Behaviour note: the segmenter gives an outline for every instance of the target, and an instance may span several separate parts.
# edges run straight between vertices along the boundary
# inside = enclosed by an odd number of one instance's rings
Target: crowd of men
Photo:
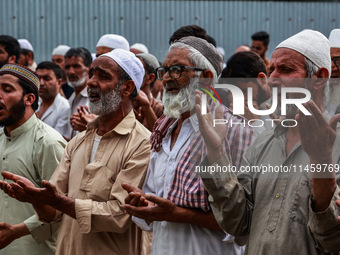
[[[52,52],[51,61],[35,62],[33,48],[29,40],[0,35],[0,169],[2,176],[0,185],[0,254],[115,254],[119,255],[170,254],[224,254],[228,255],[257,254],[340,254],[340,124],[340,82],[335,78],[340,78],[340,29],[333,29],[328,39],[318,31],[306,29],[282,41],[275,49],[270,60],[266,56],[270,35],[262,30],[251,36],[252,46],[240,45],[228,60],[224,61],[224,52],[204,29],[194,24],[178,28],[169,39],[170,48],[162,63],[141,43],[130,44],[122,35],[105,34],[98,40],[95,57],[84,47],[72,48],[66,45],[58,45]],[[233,113],[240,105],[245,110],[241,116]],[[223,83],[230,83],[234,87],[224,88]],[[240,92],[244,97],[235,97],[235,91]]]

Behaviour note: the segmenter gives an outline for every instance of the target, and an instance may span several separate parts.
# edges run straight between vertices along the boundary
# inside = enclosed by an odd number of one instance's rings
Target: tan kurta
[[[86,254],[118,254],[127,255],[140,253],[141,230],[132,222],[130,216],[124,213],[121,207],[128,193],[120,186],[122,182],[141,187],[144,179],[150,156],[150,146],[149,142],[150,132],[139,123],[135,118],[132,110],[113,130],[107,133],[102,137],[93,162],[89,163],[90,156],[97,125],[97,119],[88,125],[88,130],[79,134],[69,142],[65,150],[65,154],[60,164],[51,178],[51,182],[55,184],[59,191],[75,199],[76,220],[66,215],[60,215],[62,221],[57,242],[57,254],[67,255]]]

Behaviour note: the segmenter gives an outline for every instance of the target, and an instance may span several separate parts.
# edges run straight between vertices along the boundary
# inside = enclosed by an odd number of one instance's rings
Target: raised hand
[[[195,96],[196,104],[196,113],[198,118],[199,124],[199,128],[202,135],[207,146],[207,155],[209,162],[213,163],[217,160],[223,155],[224,151],[224,141],[226,136],[227,130],[227,123],[219,123],[214,126],[213,116],[211,114],[209,106],[207,104],[207,114],[202,115],[201,110],[201,97],[203,93],[197,90],[195,91],[196,97]],[[222,106],[218,106],[215,112],[215,119],[224,119]]]

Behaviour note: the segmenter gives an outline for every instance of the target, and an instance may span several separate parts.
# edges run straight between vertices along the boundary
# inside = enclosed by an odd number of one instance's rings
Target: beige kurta
[[[75,199],[76,219],[60,214],[62,221],[57,242],[57,254],[67,255],[100,254],[116,254],[127,255],[140,253],[141,230],[131,221],[131,217],[122,210],[121,206],[128,193],[121,187],[121,183],[125,182],[135,186],[141,187],[144,179],[150,156],[150,146],[149,142],[150,132],[136,120],[132,110],[113,130],[102,136],[100,143],[93,162],[89,163],[90,156],[97,125],[97,119],[88,125],[88,130],[79,134],[69,142],[65,150],[65,154],[60,164],[51,178],[51,182],[55,184],[59,191]]]

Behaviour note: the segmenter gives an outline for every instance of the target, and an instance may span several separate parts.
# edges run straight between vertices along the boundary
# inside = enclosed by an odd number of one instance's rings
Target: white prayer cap
[[[66,45],[61,45],[57,46],[54,50],[53,49],[52,56],[56,55],[60,55],[64,56],[66,53],[71,47],[70,47]]]
[[[112,58],[131,78],[134,82],[137,90],[138,93],[140,89],[143,82],[143,78],[145,73],[144,68],[142,63],[132,52],[125,50],[119,49],[115,49],[108,53],[103,54],[97,58],[100,58],[104,56]]]
[[[340,48],[340,29],[333,29],[330,34],[329,36],[330,46],[332,48]]]
[[[328,39],[321,33],[314,30],[306,29],[290,37],[279,44],[275,49],[282,48],[288,48],[293,50],[301,54],[307,58],[312,62],[319,68],[324,67],[329,71],[329,76],[331,73],[331,65],[330,48],[330,44]]]
[[[143,53],[149,53],[148,49],[144,44],[140,43],[137,43],[133,44],[130,48],[130,49],[134,49],[138,50]]]
[[[33,52],[34,51],[32,46],[30,42],[26,39],[18,39],[18,41],[20,45],[20,46],[21,49],[25,49]]]
[[[138,53],[140,54],[136,54],[136,56],[141,58],[155,69],[159,67],[160,66],[158,61],[156,57],[154,55],[147,53]]]
[[[225,56],[225,50],[221,47],[216,47],[217,51],[222,55]]]
[[[123,49],[128,51],[130,46],[129,43],[125,37],[115,34],[106,34],[102,36],[101,37],[97,43],[96,47],[101,47],[99,46],[107,47],[113,49]]]

